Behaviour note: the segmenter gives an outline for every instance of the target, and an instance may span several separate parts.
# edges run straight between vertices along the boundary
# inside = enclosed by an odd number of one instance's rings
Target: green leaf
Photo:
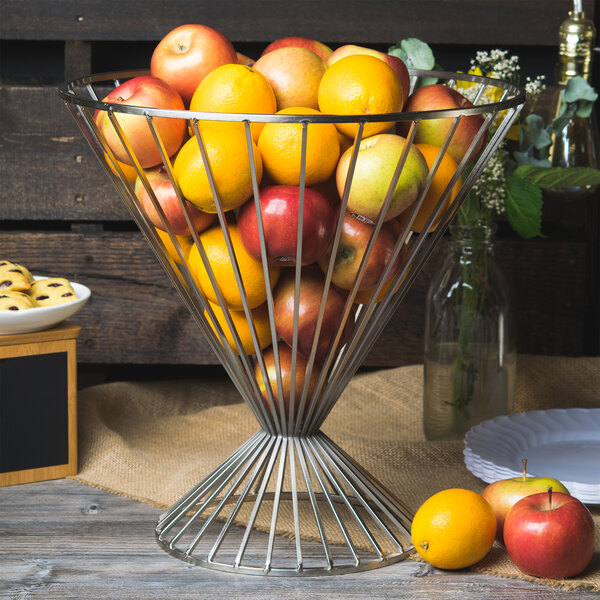
[[[552,131],[557,134],[561,132],[564,128],[570,121],[575,114],[577,110],[577,104],[566,105],[563,103],[560,109],[557,117],[552,121],[551,128]]]
[[[533,146],[538,150],[548,147],[552,144],[552,139],[547,130],[542,117],[536,114],[531,114],[526,117],[525,122],[526,127],[521,127],[521,145],[525,147]]]
[[[532,165],[539,167],[550,167],[551,163],[547,158],[543,158],[539,159],[535,157],[532,153],[528,153],[519,151],[514,151],[513,156],[515,160],[519,166]]]
[[[587,167],[550,167],[546,168],[529,165],[525,165],[517,168],[513,174],[515,178],[519,178],[533,183],[542,189],[556,189],[581,186],[587,186],[600,185],[600,170]]]
[[[432,51],[428,44],[416,38],[408,38],[402,40],[400,43],[393,46],[388,49],[388,53],[392,55],[397,56],[403,60],[408,68],[427,70],[433,70],[435,63],[435,59]]]
[[[564,100],[568,103],[574,103],[581,100],[593,103],[598,97],[598,95],[590,84],[580,76],[576,76],[569,79],[564,90]]]
[[[506,192],[505,205],[506,215],[509,222],[514,231],[522,237],[527,239],[535,237],[543,237],[541,231],[542,199],[542,191],[535,183],[515,176],[511,176],[506,178]]]

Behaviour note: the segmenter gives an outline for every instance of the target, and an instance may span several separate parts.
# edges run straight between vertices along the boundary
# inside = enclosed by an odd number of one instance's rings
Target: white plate
[[[80,283],[70,282],[78,299],[68,303],[50,306],[32,308],[20,311],[10,311],[6,310],[0,311],[0,335],[28,333],[43,330],[51,327],[70,317],[81,309],[88,300],[91,294],[90,289]],[[47,277],[35,276],[36,281]]]
[[[554,477],[562,482],[573,495],[583,502],[591,504],[600,504],[600,409],[579,409],[575,408],[525,412],[496,418],[482,423],[472,428],[465,436],[464,458],[466,467],[475,475],[487,483],[508,478],[517,477],[522,474],[522,459],[527,458],[527,470],[529,475]]]

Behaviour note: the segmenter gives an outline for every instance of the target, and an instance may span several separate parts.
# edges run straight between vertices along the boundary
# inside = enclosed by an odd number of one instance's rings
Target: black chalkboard
[[[0,359],[0,473],[67,464],[68,460],[68,362],[67,351],[47,354]]]

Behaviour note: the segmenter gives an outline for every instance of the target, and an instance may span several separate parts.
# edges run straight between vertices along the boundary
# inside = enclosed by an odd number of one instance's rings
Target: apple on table
[[[292,266],[296,265],[300,196],[299,186],[283,185],[272,185],[261,189],[259,195],[260,208],[268,261],[271,266]],[[316,261],[324,254],[329,246],[335,232],[337,212],[332,203],[324,195],[310,188],[304,188],[304,195],[302,241],[302,265],[307,265]],[[260,261],[262,256],[258,220],[255,202],[252,197],[239,210],[237,222],[242,242],[247,250],[255,259]]]
[[[527,496],[518,501],[509,512],[504,523],[504,538],[506,549],[512,561],[522,572],[537,577],[560,579],[576,576],[588,566],[594,553],[595,526],[590,512],[582,502],[568,494],[554,492],[550,486],[547,491]]]
[[[497,532],[496,537],[499,542],[503,542],[503,532],[505,520],[512,507],[521,499],[527,496],[547,490],[550,485],[557,492],[569,494],[567,488],[559,481],[553,477],[527,476],[527,460],[522,458],[523,476],[501,480],[491,483],[483,490],[482,495],[492,507],[496,516],[497,524]]]
[[[103,102],[119,105],[175,110],[184,110],[184,104],[179,94],[166,82],[153,76],[139,76],[128,80],[118,86],[104,98]],[[142,115],[114,112],[115,117],[123,133],[130,150],[136,157],[143,168],[149,168],[162,164],[162,159],[146,117]],[[163,144],[168,157],[174,155],[182,144],[186,129],[186,120],[177,118],[157,117],[153,119],[153,124]],[[95,115],[95,122],[110,148],[120,162],[130,165],[134,164],[130,157],[106,111],[98,110]]]
[[[155,48],[151,58],[151,74],[169,83],[180,95],[187,107],[198,85],[206,75],[217,67],[225,64],[238,63],[238,56],[231,42],[220,32],[208,26],[199,24],[184,24],[172,30],[163,37]]]

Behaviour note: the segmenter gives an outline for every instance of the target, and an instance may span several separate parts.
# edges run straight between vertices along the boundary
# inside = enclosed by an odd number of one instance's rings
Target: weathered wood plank
[[[332,43],[392,43],[405,37],[418,37],[432,43],[503,45],[511,44],[551,46],[556,44],[556,32],[569,7],[562,0],[533,0],[525,3],[518,0],[506,0],[500,4],[467,0],[347,0],[343,2],[332,0],[306,0],[299,4],[262,0],[221,3],[193,0],[165,3],[160,0],[132,0],[126,3],[115,0],[106,0],[102,3],[78,0],[60,0],[50,3],[40,0],[24,2],[17,0],[1,0],[0,7],[2,18],[0,37],[7,39],[153,40],[158,40],[172,28],[187,22],[205,23],[219,29],[233,41],[244,42],[269,41],[288,35],[301,35]],[[593,17],[595,4],[592,0],[583,0],[586,11]]]
[[[35,273],[60,274],[92,288],[92,299],[73,320],[83,326],[78,345],[78,359],[85,363],[115,363],[216,364],[215,356],[159,265],[149,246],[138,232],[38,232],[0,231],[0,246],[3,255],[27,266]],[[542,240],[501,240],[496,253],[515,293],[518,328],[518,350],[523,353],[578,355],[584,348],[586,292],[585,279],[585,247],[583,243],[553,242]],[[364,363],[370,366],[391,366],[421,362],[425,294],[432,275],[441,263],[444,248],[437,248]]]
[[[160,600],[177,596],[180,600],[228,597],[241,600],[293,598],[297,600],[363,600],[367,595],[374,600],[400,600],[420,597],[444,599],[484,600],[490,598],[545,600],[589,600],[598,596],[586,591],[569,592],[518,579],[505,579],[469,571],[445,572],[408,560],[374,571],[335,577],[305,578],[301,579],[253,577],[223,573],[188,565],[163,552],[154,541],[154,528],[160,509],[67,480],[58,480],[0,489],[0,508],[2,536],[0,540],[0,597],[59,599],[101,598],[105,600]]]

